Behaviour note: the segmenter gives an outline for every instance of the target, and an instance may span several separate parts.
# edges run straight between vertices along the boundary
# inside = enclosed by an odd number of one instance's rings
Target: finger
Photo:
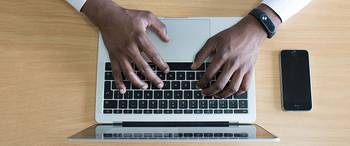
[[[163,83],[161,79],[156,75],[149,65],[144,59],[139,52],[134,54],[136,55],[134,57],[133,55],[133,60],[137,67],[140,72],[157,87],[160,88],[162,88],[164,84]]]
[[[236,70],[238,71],[235,71],[231,78],[231,80],[228,85],[224,88],[225,89],[214,96],[218,97],[227,97],[234,94],[238,92],[239,89],[242,82],[243,76],[244,75],[241,70]]]
[[[215,48],[214,44],[211,40],[210,38],[199,51],[196,55],[192,65],[191,67],[192,69],[196,69],[202,65],[205,60],[210,54],[214,52]]]
[[[236,94],[236,95],[240,95],[247,91],[248,91],[249,87],[249,84],[251,79],[253,75],[253,71],[248,71],[244,76],[242,80],[242,82],[240,86],[239,90]]]
[[[130,80],[133,85],[139,88],[143,89],[147,89],[148,87],[148,85],[143,81],[139,79],[139,78],[134,71],[132,67],[132,66],[127,58],[123,57],[121,57],[120,60],[120,65],[123,72],[126,77]]]
[[[225,65],[217,80],[210,86],[202,90],[202,92],[204,95],[211,96],[216,94],[223,90],[226,85],[230,79],[233,73],[235,68],[233,68],[233,66],[226,64],[228,65]]]
[[[224,63],[224,59],[221,58],[220,55],[215,55],[208,68],[203,75],[201,79],[197,82],[197,86],[202,89],[206,87],[211,79],[216,75]]]
[[[153,17],[152,18],[150,25],[151,30],[157,34],[162,40],[166,42],[170,41],[170,37],[166,34],[166,25],[162,22],[155,16]]]
[[[126,92],[126,88],[123,82],[122,75],[122,73],[118,62],[111,61],[113,75],[114,77],[116,87],[122,95],[123,94]]]
[[[162,58],[151,41],[146,34],[144,34],[139,36],[138,41],[139,47],[144,51],[147,56],[162,72],[167,73],[171,70],[170,69],[168,65]]]

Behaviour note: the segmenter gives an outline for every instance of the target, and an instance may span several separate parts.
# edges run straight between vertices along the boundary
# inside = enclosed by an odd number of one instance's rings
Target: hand
[[[122,79],[122,72],[132,83],[132,84],[143,89],[148,88],[148,85],[137,76],[133,68],[131,63],[135,63],[139,71],[158,88],[163,88],[163,81],[156,75],[145,60],[142,55],[146,55],[153,63],[159,67],[159,69],[165,73],[169,73],[169,67],[166,63],[160,56],[155,47],[146,34],[146,28],[150,28],[164,41],[169,41],[169,37],[165,33],[165,25],[154,15],[151,12],[145,11],[125,9],[119,6],[111,0],[88,0],[82,10],[99,28],[104,39],[104,42],[108,50],[111,62],[113,75],[115,80],[116,86],[123,95],[126,89]]]
[[[221,32],[210,38],[196,55],[192,67],[194,69],[198,68],[204,61],[208,57],[212,54],[214,55],[208,68],[201,79],[198,81],[197,86],[202,89],[202,93],[207,96],[226,97],[233,94],[241,94],[248,90],[249,85],[249,81],[252,77],[254,65],[258,56],[259,46],[263,40],[267,37],[266,33],[254,17],[248,15],[235,25]],[[211,86],[207,86],[209,82],[217,74],[219,74],[217,80]]]

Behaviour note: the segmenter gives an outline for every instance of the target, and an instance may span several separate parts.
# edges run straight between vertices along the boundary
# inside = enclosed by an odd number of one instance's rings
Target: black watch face
[[[264,24],[267,29],[268,29],[269,33],[275,33],[275,27],[273,23],[268,17],[268,16],[264,14],[262,15],[261,15],[260,19],[263,24]]]

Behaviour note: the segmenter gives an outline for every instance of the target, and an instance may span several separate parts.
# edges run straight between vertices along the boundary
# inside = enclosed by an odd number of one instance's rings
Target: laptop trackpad
[[[163,58],[168,62],[192,62],[194,57],[197,52],[204,44],[210,35],[210,20],[208,19],[160,19],[167,27],[167,33],[171,39],[169,42],[165,43],[160,40],[154,33],[148,33],[152,41]]]

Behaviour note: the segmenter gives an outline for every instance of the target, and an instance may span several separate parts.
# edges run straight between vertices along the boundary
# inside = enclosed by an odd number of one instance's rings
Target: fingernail
[[[170,71],[170,69],[168,67],[167,69],[163,71],[166,73],[169,73]]]
[[[162,88],[164,84],[162,83],[160,83],[156,86],[160,89]]]
[[[142,86],[142,87],[140,88],[144,90],[148,88],[148,85],[146,84]]]
[[[122,94],[126,93],[125,92],[125,90],[123,88],[118,91]]]

